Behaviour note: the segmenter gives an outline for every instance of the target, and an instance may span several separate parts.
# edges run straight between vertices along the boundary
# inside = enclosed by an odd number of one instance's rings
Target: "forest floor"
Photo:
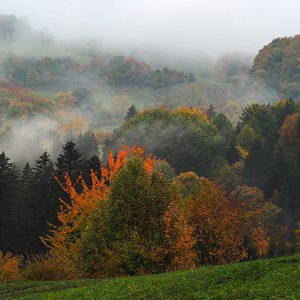
[[[92,279],[44,282],[27,282],[0,284],[0,299],[115,299],[236,299],[299,299],[300,292],[300,254],[297,255],[232,264],[215,266],[206,266],[187,270],[154,275],[97,280]]]

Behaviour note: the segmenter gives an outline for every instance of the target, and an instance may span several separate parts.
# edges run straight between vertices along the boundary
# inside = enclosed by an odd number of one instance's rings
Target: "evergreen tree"
[[[101,162],[98,156],[93,156],[88,159],[86,158],[82,161],[81,168],[83,179],[89,188],[91,188],[92,185],[91,172],[92,169],[95,174],[100,181],[101,175]]]
[[[28,161],[23,168],[20,180],[20,187],[18,195],[19,204],[22,208],[22,212],[18,219],[19,230],[22,247],[22,254],[29,253],[30,251],[30,242],[32,237],[31,231],[32,225],[34,222],[35,215],[32,212],[30,208],[30,203],[33,201],[34,197],[33,180],[34,182],[33,175],[33,171]]]
[[[127,111],[127,113],[124,119],[124,121],[127,121],[128,122],[138,114],[138,111],[135,105],[136,104],[132,104]]]
[[[47,222],[58,226],[57,213],[60,206],[58,195],[61,191],[61,187],[57,183],[53,176],[54,166],[49,154],[45,151],[36,162],[33,171],[33,176],[34,180],[32,185],[33,193],[33,197],[30,202],[30,212],[34,217],[30,227],[31,239],[29,246],[30,250],[37,254],[42,251],[46,251],[46,247],[42,243],[39,237],[48,234],[50,227]]]
[[[68,141],[63,147],[63,151],[57,159],[55,174],[58,180],[62,184],[66,183],[65,182],[64,174],[68,174],[72,182],[76,182],[81,172],[81,168],[82,160],[80,159],[81,155],[78,149],[75,149],[75,145],[72,141]],[[56,192],[56,197],[62,199],[68,203],[70,202],[70,198],[68,194],[67,194],[57,182],[55,190]],[[82,187],[78,184],[77,187],[79,189]]]
[[[215,109],[211,103],[210,105],[206,112],[209,118],[210,119],[214,119],[217,113],[216,113]]]
[[[77,177],[80,173],[79,167],[81,162],[80,157],[81,155],[78,149],[75,149],[75,145],[72,141],[68,141],[62,148],[63,148],[63,153],[58,155],[60,156],[57,159],[56,168],[57,166],[56,174],[59,175],[64,175],[62,174],[66,173],[69,175],[73,182],[74,177],[76,182]]]
[[[80,153],[83,158],[87,158],[88,159],[93,156],[99,156],[98,144],[94,134],[92,130],[87,130],[84,135],[82,135],[80,134],[77,140],[77,146]]]
[[[0,155],[0,251],[4,252],[18,252],[19,248],[18,241],[20,241],[16,223],[17,223],[18,215],[17,190],[18,190],[18,175],[17,170],[14,164],[9,162],[10,158],[7,157],[3,151]]]

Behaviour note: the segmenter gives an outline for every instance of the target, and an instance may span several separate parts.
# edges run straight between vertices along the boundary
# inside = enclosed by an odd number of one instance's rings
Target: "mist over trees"
[[[30,254],[45,254],[84,277],[110,277],[158,273],[209,264],[221,264],[294,253],[297,245],[293,231],[297,229],[300,218],[300,208],[298,183],[300,178],[299,155],[300,106],[297,91],[297,44],[299,36],[292,38],[275,39],[259,52],[252,65],[250,57],[242,54],[223,54],[206,74],[204,70],[208,63],[198,68],[175,70],[160,64],[160,56],[155,62],[155,67],[119,53],[100,56],[103,51],[94,43],[81,46],[69,44],[64,46],[89,57],[89,63],[83,63],[70,56],[56,56],[26,57],[13,52],[0,60],[1,71],[4,77],[0,83],[0,252],[23,255],[30,260]],[[2,14],[0,18],[1,38],[8,43],[21,41],[23,37],[35,34],[24,20]]]
[[[282,98],[291,98],[299,100],[300,91],[299,88],[300,81],[299,74],[299,61],[298,61],[300,45],[300,36],[297,35],[293,37],[287,37],[274,39],[272,42],[262,48],[254,59],[254,63],[251,72],[253,75],[255,82],[262,82],[267,86],[276,90],[280,94]]]

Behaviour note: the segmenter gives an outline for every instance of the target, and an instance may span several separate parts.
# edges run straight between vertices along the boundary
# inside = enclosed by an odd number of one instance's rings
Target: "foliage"
[[[138,62],[132,57],[125,58],[122,56],[116,56],[107,61],[105,59],[97,57],[91,60],[90,64],[83,64],[79,63],[69,56],[67,57],[55,57],[51,58],[48,56],[38,59],[21,57],[17,54],[9,54],[2,62],[0,66],[3,68],[7,80],[11,83],[22,86],[52,85],[64,81],[69,81],[80,82],[87,78],[93,82],[100,83],[104,82],[111,85],[128,85],[151,86],[155,89],[169,85],[188,81],[194,81],[194,77],[193,73],[187,74],[181,71],[169,70],[166,67],[161,70],[155,71],[146,64],[142,62]],[[81,106],[84,97],[86,102],[92,100],[86,88],[82,88],[74,91],[79,98],[79,106]],[[0,25],[0,36],[1,34],[1,23]]]
[[[76,278],[80,278],[80,275],[71,261],[69,261],[49,255],[32,255],[26,262],[23,268],[20,273],[21,273],[21,277],[22,281],[43,281],[64,280],[68,280]]]
[[[202,179],[192,172],[185,172],[187,173],[182,173],[174,178],[174,181],[178,187],[183,197],[184,198],[188,197],[191,193],[193,191],[197,189],[203,178]]]
[[[85,88],[77,88],[72,93],[75,98],[76,96],[77,101],[76,103],[78,107],[82,107],[83,106],[86,108],[90,109],[93,103],[93,94],[89,89]]]
[[[292,37],[276,38],[270,43],[262,48],[254,59],[254,63],[251,71],[255,81],[261,81],[266,85],[277,90],[281,95],[282,98],[290,98],[299,99],[300,92],[299,63],[298,59],[300,51],[300,36],[296,35]]]
[[[17,252],[21,249],[19,243],[18,245],[19,237],[18,223],[16,222],[18,215],[22,209],[21,205],[19,205],[17,196],[18,182],[18,176],[16,167],[13,163],[9,162],[10,158],[6,156],[4,152],[0,155],[0,247],[1,251],[5,253],[9,251],[12,252]]]
[[[80,233],[85,229],[88,223],[88,217],[98,206],[101,208],[105,202],[107,196],[108,190],[107,182],[111,182],[114,175],[121,167],[125,163],[129,150],[125,149],[120,151],[120,153],[114,162],[112,152],[110,154],[107,167],[101,169],[102,176],[100,181],[92,170],[91,172],[92,182],[92,187],[89,189],[83,181],[82,183],[83,191],[79,194],[77,193],[68,175],[65,175],[65,186],[61,185],[63,189],[69,196],[71,200],[70,204],[68,204],[61,199],[62,205],[58,214],[58,218],[61,223],[61,226],[52,230],[52,235],[47,235],[47,237],[41,240],[51,249],[51,253],[55,256],[67,260],[71,258],[75,260],[75,262],[79,254],[78,252],[82,242]],[[77,179],[80,180],[81,176]]]
[[[254,141],[257,137],[258,136],[254,129],[253,129],[247,124],[244,126],[243,126],[240,132],[236,137],[236,141],[241,147],[247,151],[249,151],[254,142]]]
[[[49,115],[53,108],[52,101],[48,99],[37,97],[22,88],[0,81],[0,116],[2,120],[7,120],[14,119],[14,120],[21,119],[28,119],[37,114]]]
[[[111,107],[117,119],[118,118],[122,118],[125,116],[127,108],[130,104],[130,102],[127,96],[125,95],[117,95],[112,101],[111,103]]]
[[[279,138],[275,147],[277,157],[278,167],[280,174],[279,180],[280,189],[278,197],[278,206],[284,209],[282,217],[284,223],[283,225],[291,226],[296,229],[299,218],[299,187],[298,183],[300,174],[299,155],[300,157],[299,149],[300,133],[299,128],[300,120],[298,112],[288,116],[287,116],[282,126],[279,131]]]
[[[167,181],[171,181],[174,179],[175,175],[175,169],[170,166],[167,162],[166,159],[162,160],[159,159],[155,161],[155,164],[153,168],[153,171],[157,171],[161,173],[165,179],[169,180]]]
[[[9,282],[18,281],[20,278],[20,267],[22,263],[23,257],[21,256],[13,256],[12,253],[7,252],[4,256],[0,250],[0,282],[4,282],[5,283]]]
[[[183,101],[183,105],[187,107],[198,107],[203,106],[206,104],[207,100],[206,97],[207,99],[206,93],[207,95],[206,87],[204,84],[192,82],[188,87],[188,91]]]
[[[107,131],[98,131],[95,133],[95,137],[97,141],[97,142],[99,145],[103,145],[106,139],[109,139],[110,135],[111,134]]]
[[[240,105],[235,101],[229,100],[223,109],[223,113],[226,115],[228,115],[231,120],[236,116],[238,116],[242,113],[242,109]]]
[[[154,273],[169,269],[179,269],[188,267],[192,264],[193,254],[191,250],[193,239],[189,237],[192,229],[186,224],[184,216],[180,206],[180,199],[177,191],[173,184],[166,181],[159,173],[151,171],[155,162],[149,156],[142,160],[143,149],[134,147],[131,151],[131,158],[126,163],[126,158],[129,153],[129,148],[122,149],[114,161],[111,153],[109,157],[108,166],[101,169],[102,176],[100,182],[92,171],[93,186],[89,189],[82,180],[83,192],[78,194],[72,184],[68,175],[65,176],[66,182],[66,187],[62,186],[72,199],[70,205],[61,200],[65,208],[61,208],[58,218],[63,225],[52,231],[54,235],[41,239],[50,247],[52,255],[62,259],[71,260],[90,274],[97,276],[114,276],[118,274],[131,274]]]
[[[92,130],[87,130],[83,135],[81,134],[78,136],[77,141],[77,145],[78,149],[81,154],[83,158],[89,158],[93,156],[99,156],[98,145],[98,143],[95,135]]]
[[[104,149],[104,158],[112,146],[115,152],[122,143],[127,145],[136,144],[142,146],[147,144],[146,154],[151,153],[159,159],[166,159],[171,166],[176,170],[176,174],[189,171],[195,172],[199,176],[210,176],[214,160],[218,156],[225,156],[228,148],[225,139],[219,135],[216,127],[208,120],[207,115],[197,108],[187,108],[183,107],[173,112],[167,109],[160,108],[139,112],[137,116],[129,122],[125,122],[120,128],[114,131],[110,139],[106,143]]]
[[[111,276],[115,274],[123,275],[145,274],[162,272],[168,268],[184,268],[190,266],[193,255],[188,253],[192,242],[187,238],[182,242],[183,234],[188,232],[184,225],[184,219],[180,218],[179,198],[173,186],[155,172],[150,173],[154,162],[150,161],[147,167],[138,156],[127,161],[125,166],[117,173],[112,183],[107,200],[107,211],[104,215],[98,210],[96,216],[92,217],[92,222],[85,233],[83,244],[83,260],[87,262],[89,268],[95,268],[96,276]]]
[[[135,104],[132,104],[127,111],[127,113],[124,119],[124,121],[125,121],[129,122],[130,120],[130,119],[134,118],[137,114],[138,112],[136,107]]]
[[[251,63],[253,62],[253,57],[245,55],[241,53],[227,53],[218,58],[215,64],[213,71],[213,77],[219,81],[227,83],[232,83],[233,80],[242,76],[246,74],[251,67]]]
[[[193,233],[197,241],[195,245],[196,257],[197,264],[217,264],[235,262],[241,261],[247,257],[247,251],[243,246],[243,223],[240,214],[240,203],[229,201],[217,182],[211,182],[204,178],[202,178],[197,190],[191,193],[186,202],[186,211],[188,222],[196,229]]]

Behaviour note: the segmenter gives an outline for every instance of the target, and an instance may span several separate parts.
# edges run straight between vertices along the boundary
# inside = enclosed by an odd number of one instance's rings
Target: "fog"
[[[24,16],[28,18],[33,29],[40,30],[47,30],[59,40],[71,40],[86,36],[111,44],[116,43],[128,49],[136,48],[151,47],[162,49],[177,49],[181,51],[205,53],[214,59],[224,53],[235,51],[247,53],[252,55],[275,38],[280,37],[297,35],[299,26],[298,15],[300,7],[300,2],[295,0],[258,0],[246,1],[230,0],[226,1],[216,0],[207,1],[181,0],[152,0],[148,1],[124,0],[97,1],[93,0],[13,0],[7,1],[1,0],[1,14],[12,14],[18,17]]]

